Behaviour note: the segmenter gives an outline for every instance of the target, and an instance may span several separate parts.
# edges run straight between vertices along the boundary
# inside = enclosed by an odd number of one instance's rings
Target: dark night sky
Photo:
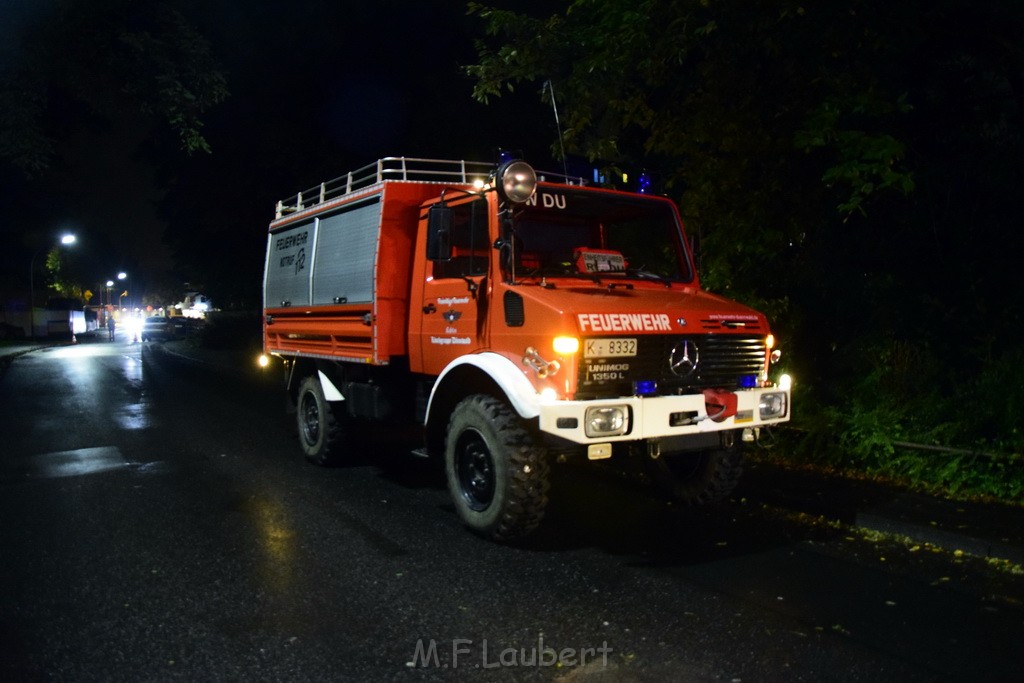
[[[186,158],[131,109],[119,121],[65,122],[56,164],[47,175],[28,183],[5,167],[1,200],[10,209],[0,224],[8,235],[3,286],[12,291],[24,286],[31,253],[63,228],[75,229],[81,241],[73,256],[89,279],[101,280],[120,269],[131,269],[141,283],[156,283],[180,261],[173,249],[202,252],[198,260],[208,279],[227,278],[246,281],[242,288],[258,289],[266,228],[276,200],[385,156],[491,159],[498,148],[520,149],[537,167],[556,168],[548,149],[556,134],[552,115],[531,87],[485,106],[471,99],[472,82],[460,69],[475,60],[474,38],[480,34],[480,19],[466,16],[465,2],[437,0],[341,3],[318,0],[255,2],[239,0],[173,1],[208,39],[227,76],[230,98],[205,114],[203,131],[213,152]],[[44,0],[0,0],[4,64],[17,59],[19,28],[31,21],[44,21],[55,3]],[[186,277],[180,269],[170,279]]]

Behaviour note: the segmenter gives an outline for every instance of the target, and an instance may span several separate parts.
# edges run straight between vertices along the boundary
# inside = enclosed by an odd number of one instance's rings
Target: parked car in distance
[[[162,316],[153,316],[144,320],[140,336],[142,341],[165,341],[184,336],[184,331],[182,327],[175,325],[173,318]]]

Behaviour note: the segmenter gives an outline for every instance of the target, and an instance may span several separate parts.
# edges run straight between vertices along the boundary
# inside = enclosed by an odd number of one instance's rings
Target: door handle
[[[428,314],[435,313],[437,310],[436,306],[432,303],[428,304],[422,308],[424,314]]]

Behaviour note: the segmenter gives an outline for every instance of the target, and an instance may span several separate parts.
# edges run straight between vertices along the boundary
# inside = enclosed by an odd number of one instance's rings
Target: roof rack
[[[485,182],[494,168],[494,164],[484,162],[441,160],[404,157],[386,157],[342,176],[324,182],[278,202],[276,209],[277,217],[305,209],[388,180],[432,182],[446,182],[470,184],[479,179]]]
[[[487,182],[496,168],[493,162],[430,159],[406,157],[385,157],[375,162],[336,178],[321,183],[278,202],[276,206],[276,218],[324,203],[389,180],[469,184],[479,181]],[[539,179],[571,185],[585,185],[584,179],[556,174],[538,172]]]

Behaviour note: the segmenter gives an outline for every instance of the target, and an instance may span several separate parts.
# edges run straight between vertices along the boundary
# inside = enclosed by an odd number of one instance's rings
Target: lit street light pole
[[[129,275],[125,271],[120,271],[117,276],[118,280],[125,282],[127,279],[128,289],[124,290],[128,295],[128,305],[130,311],[132,307],[132,300],[133,294],[131,291],[131,280]],[[120,303],[120,297],[119,299],[119,305]]]
[[[48,249],[48,247],[42,247],[34,253],[30,261],[30,298],[29,302],[30,316],[29,338],[35,338],[34,311],[34,304],[35,300],[34,293],[34,282],[35,260],[39,254]],[[73,234],[63,234],[60,239],[60,243],[64,245],[70,245],[76,243],[76,236]]]

